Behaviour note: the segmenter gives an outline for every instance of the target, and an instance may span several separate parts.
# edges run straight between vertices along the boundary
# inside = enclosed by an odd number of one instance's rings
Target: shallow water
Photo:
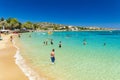
[[[113,32],[107,31],[84,31],[82,32],[55,32],[51,35],[49,35],[45,32],[38,32],[28,33],[22,34],[20,39],[18,39],[19,43],[18,46],[20,47],[21,55],[28,60],[29,64],[31,65],[33,69],[37,70],[38,74],[41,75],[41,72],[43,76],[52,78],[52,80],[119,80],[120,78],[120,35],[120,31],[111,31]],[[55,49],[55,54],[56,60],[54,65],[51,64],[50,59],[50,53],[53,48]],[[60,40],[62,43],[62,48],[59,48],[58,46]],[[48,45],[45,45],[43,42],[47,40],[48,41]],[[53,45],[50,44],[50,39],[53,39]],[[86,45],[83,44],[85,40],[86,44]],[[28,36],[31,35],[31,37]]]

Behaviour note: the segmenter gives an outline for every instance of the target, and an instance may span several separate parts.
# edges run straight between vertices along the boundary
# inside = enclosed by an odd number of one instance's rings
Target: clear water
[[[48,35],[47,32],[38,32],[28,33],[22,34],[20,39],[19,40],[19,45],[21,52],[22,55],[27,61],[31,66],[31,67],[35,69],[38,74],[43,76],[47,78],[49,77],[50,79],[55,80],[120,80],[120,31],[111,31],[113,32],[107,31],[85,31],[81,32],[55,32],[51,35]],[[50,53],[53,48],[55,49],[55,54],[56,60],[54,65],[51,64],[50,59]],[[59,48],[58,46],[60,40],[62,43],[62,48]],[[53,39],[54,46],[50,44],[50,39]],[[44,45],[43,42],[47,40],[48,41],[48,45]],[[87,44],[85,45],[83,45],[84,40],[85,40]],[[31,35],[31,37],[28,36]],[[106,45],[103,44],[105,43]]]

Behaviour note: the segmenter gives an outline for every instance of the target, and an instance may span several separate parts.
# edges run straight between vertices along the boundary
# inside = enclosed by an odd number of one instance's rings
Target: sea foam
[[[15,41],[14,40],[12,41],[14,46],[17,50],[15,56],[14,55],[15,61],[15,62],[23,72],[28,78],[30,80],[46,80],[46,79],[41,77],[31,68],[27,65],[23,57],[21,56],[19,48],[15,45]]]

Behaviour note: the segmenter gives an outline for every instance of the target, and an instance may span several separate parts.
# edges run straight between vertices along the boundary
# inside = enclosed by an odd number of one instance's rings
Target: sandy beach
[[[9,35],[3,35],[2,33],[2,38],[4,39],[0,41],[0,80],[28,80],[28,79],[20,69],[15,63],[15,59],[14,56],[16,52],[16,49],[13,45],[9,38],[11,36]]]

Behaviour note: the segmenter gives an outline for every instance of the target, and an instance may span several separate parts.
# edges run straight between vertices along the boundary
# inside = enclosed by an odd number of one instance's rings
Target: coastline
[[[19,48],[17,47],[15,41],[13,39],[13,45],[17,50],[15,56],[14,54],[15,62],[23,72],[28,78],[30,80],[45,80],[45,79],[39,76],[31,67],[27,64],[25,59],[21,56]]]
[[[0,46],[1,44],[0,49],[0,80],[28,80],[27,76],[25,76],[21,69],[18,67],[19,66],[15,64],[15,60],[14,56],[16,53],[16,49],[13,45],[9,38],[11,34],[7,35],[2,34],[2,39],[4,39],[0,41]]]
[[[110,29],[106,30],[69,30],[68,31],[72,31],[75,32],[73,31],[78,32],[91,31],[119,31],[119,29]],[[65,32],[68,30],[52,30],[49,31],[55,32]],[[34,32],[47,32],[50,30],[35,30]],[[31,32],[31,31],[30,30],[30,32]]]

